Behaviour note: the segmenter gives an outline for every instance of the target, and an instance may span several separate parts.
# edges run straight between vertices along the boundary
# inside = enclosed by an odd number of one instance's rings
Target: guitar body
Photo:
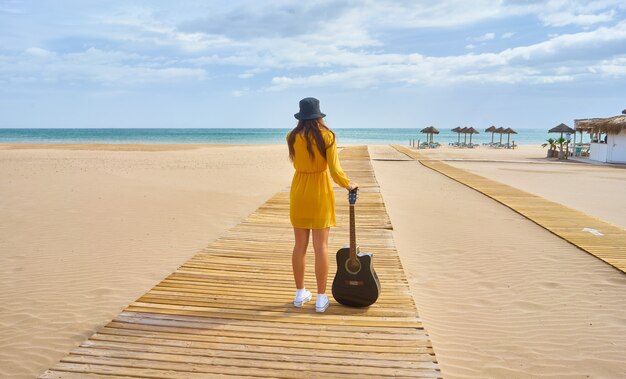
[[[353,307],[366,307],[376,302],[379,296],[381,289],[379,280],[373,266],[373,255],[370,253],[357,253],[357,259],[361,266],[351,270],[349,265],[350,255],[350,247],[339,249],[336,256],[337,264],[337,272],[334,279],[332,287],[332,294],[335,300],[341,304]]]

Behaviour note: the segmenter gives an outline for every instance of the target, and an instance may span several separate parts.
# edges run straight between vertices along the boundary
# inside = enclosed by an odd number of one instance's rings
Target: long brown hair
[[[332,134],[333,144],[335,139],[335,135],[325,124],[322,118],[307,120],[300,120],[295,128],[290,133],[288,137],[289,157],[291,161],[293,161],[295,154],[294,146],[296,135],[302,133],[307,143],[307,150],[312,160],[315,157],[312,145],[312,140],[314,140],[318,150],[323,158],[326,159],[326,145],[322,135],[322,130],[327,130]]]

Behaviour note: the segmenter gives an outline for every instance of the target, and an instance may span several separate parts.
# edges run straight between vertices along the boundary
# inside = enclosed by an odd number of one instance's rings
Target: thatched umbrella
[[[563,123],[562,123],[549,130],[549,133],[560,133],[560,138],[564,137],[563,136],[563,133],[573,133],[576,131]]]
[[[507,146],[509,146],[510,140],[510,134],[518,134],[517,132],[510,128],[505,128],[503,132],[507,134]]]
[[[497,128],[493,125],[492,126],[486,129],[485,128],[485,132],[490,132],[492,133],[492,137],[491,142],[493,145],[494,133],[496,132]]]
[[[503,127],[499,127],[494,131],[499,134],[500,134],[500,139],[499,143],[501,146],[502,142],[502,136],[504,132],[505,129]]]
[[[426,134],[426,142],[428,145],[430,138],[430,127],[426,127],[428,128],[422,128],[424,129],[420,130],[420,133]]]
[[[471,127],[467,129],[467,133],[471,134],[470,135],[470,146],[472,143],[472,135],[475,134],[479,134],[479,131],[475,129],[472,127]]]
[[[438,129],[437,129],[433,126],[431,126],[432,130],[431,131],[431,143],[433,143],[433,140],[434,134],[438,134],[440,133]]]
[[[439,131],[433,126],[429,126],[429,127],[422,129],[421,132],[427,134],[427,138],[428,140],[428,135],[430,135],[430,143],[433,143],[433,135],[435,134],[439,134]]]
[[[460,129],[460,133],[464,133],[464,144],[468,143],[467,142],[467,136],[468,128],[466,127],[464,127]]]
[[[458,137],[457,142],[457,144],[460,144],[460,136],[462,128],[460,127],[456,127],[451,130],[451,131],[455,133],[457,133]]]

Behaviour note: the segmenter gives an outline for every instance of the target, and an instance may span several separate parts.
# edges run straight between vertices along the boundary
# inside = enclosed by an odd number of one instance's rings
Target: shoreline
[[[179,147],[182,149],[195,149],[207,147],[264,146],[285,146],[285,143],[199,143],[169,142],[160,143],[156,142],[149,142],[141,143],[131,142],[127,143],[90,142],[71,143],[45,142],[38,143],[34,142],[0,142],[0,150],[35,149],[51,148],[50,149],[62,148],[78,150],[83,150],[88,147],[96,149],[116,149],[121,151],[125,148],[131,149],[145,147]],[[434,151],[440,149],[471,150],[476,150],[485,149],[506,151],[507,149],[499,149],[482,146],[475,148],[456,148],[447,145],[443,145],[437,149],[416,149],[422,151]],[[392,144],[398,144],[397,142],[381,143],[375,143],[340,143],[337,147],[348,146],[364,145],[371,146],[384,146]],[[516,146],[524,147],[533,146],[541,146],[541,143],[526,143],[524,144],[516,144]],[[399,145],[405,146],[404,143]]]

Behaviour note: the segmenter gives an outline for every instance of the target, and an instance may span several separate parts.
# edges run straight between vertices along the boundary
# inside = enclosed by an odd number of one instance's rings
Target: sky
[[[0,0],[0,128],[164,128],[292,128],[301,97],[318,97],[330,128],[374,127],[405,128],[473,126],[481,129],[492,125],[515,128],[550,128],[562,122],[573,126],[573,119],[614,116],[626,108],[626,2],[622,0],[577,1],[491,0],[306,1],[95,1],[73,0],[41,1]]]

